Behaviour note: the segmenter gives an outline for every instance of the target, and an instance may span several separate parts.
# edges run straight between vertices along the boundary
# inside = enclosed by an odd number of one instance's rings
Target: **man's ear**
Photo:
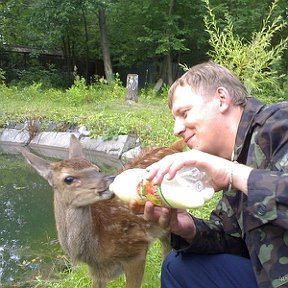
[[[225,113],[229,108],[232,104],[231,98],[229,93],[226,88],[222,87],[219,87],[216,89],[215,96],[219,104],[219,109],[221,113]]]

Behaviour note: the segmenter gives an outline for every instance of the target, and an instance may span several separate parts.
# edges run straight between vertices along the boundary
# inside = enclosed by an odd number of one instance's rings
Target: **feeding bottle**
[[[147,201],[151,201],[154,205],[175,208],[196,208],[204,205],[204,203],[212,198],[215,191],[212,186],[208,184],[208,178],[207,174],[194,167],[185,167],[178,171],[173,179],[168,180],[165,174],[162,183],[156,186],[152,181],[146,179],[147,171],[144,169],[135,168],[126,170],[115,177],[114,181],[110,185],[109,189],[124,201],[128,202],[131,200],[136,200],[141,206]]]

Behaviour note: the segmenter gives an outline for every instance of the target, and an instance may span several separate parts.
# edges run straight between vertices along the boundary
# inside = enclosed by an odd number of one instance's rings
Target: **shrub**
[[[52,65],[45,69],[45,68],[39,65],[35,64],[27,69],[16,69],[15,71],[18,79],[16,80],[11,81],[12,86],[13,85],[17,85],[19,87],[23,87],[27,86],[32,85],[35,83],[41,83],[42,88],[48,89],[54,87],[54,88],[59,87],[57,88],[66,87],[68,86],[66,79],[64,79],[63,74],[64,73],[59,70],[58,70]]]
[[[272,15],[278,4],[278,0],[274,0],[270,7],[268,15],[263,21],[262,29],[253,33],[250,41],[246,42],[234,33],[234,29],[231,15],[227,11],[225,14],[224,29],[220,29],[219,24],[211,7],[209,0],[202,0],[206,6],[208,12],[204,19],[206,30],[210,37],[209,42],[212,48],[207,54],[216,62],[223,65],[234,72],[243,82],[248,89],[250,93],[261,98],[263,94],[266,101],[268,96],[275,95],[279,98],[284,97],[284,93],[281,89],[281,78],[283,82],[284,75],[279,75],[277,68],[281,61],[281,57],[288,44],[288,36],[272,47],[272,40],[275,35],[287,27],[287,22],[279,15],[273,19]]]

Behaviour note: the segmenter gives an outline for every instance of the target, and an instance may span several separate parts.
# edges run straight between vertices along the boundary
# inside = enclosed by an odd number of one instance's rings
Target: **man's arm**
[[[199,219],[191,215],[196,227],[196,231],[194,239],[192,241],[188,241],[178,235],[172,234],[171,237],[171,244],[173,249],[187,253],[204,254],[229,253],[245,257],[249,257],[245,243],[241,237],[241,230],[237,223],[236,215],[231,212],[227,199],[222,198],[219,202],[216,209],[212,212],[209,220]]]

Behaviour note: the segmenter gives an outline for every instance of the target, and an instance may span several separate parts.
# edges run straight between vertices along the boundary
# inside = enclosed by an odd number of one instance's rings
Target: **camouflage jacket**
[[[236,190],[224,191],[222,197],[214,211],[212,212],[209,220],[204,220],[193,217],[197,228],[196,237],[191,245],[179,236],[171,235],[172,247],[182,253],[212,254],[217,253],[230,253],[250,258],[252,263],[258,284],[260,288],[277,287],[288,287],[288,102],[279,103],[268,106],[253,98],[249,98],[239,125],[234,150],[234,160],[255,168],[251,173],[248,180],[248,195]]]

